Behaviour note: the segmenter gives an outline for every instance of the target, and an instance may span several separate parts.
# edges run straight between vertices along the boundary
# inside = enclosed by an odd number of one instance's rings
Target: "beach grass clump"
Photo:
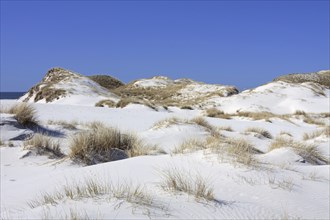
[[[227,119],[231,119],[231,115],[229,114],[223,113],[225,112],[216,108],[209,108],[211,109],[207,109],[206,112],[206,116],[216,118]]]
[[[300,156],[307,162],[314,165],[319,165],[330,164],[330,162],[329,158],[322,154],[318,149],[316,145],[312,144],[308,144],[303,142],[295,141],[294,140],[282,137],[276,137],[271,144],[269,148],[269,152],[275,149],[286,147],[290,147]]]
[[[303,138],[303,140],[308,140],[316,138],[324,135],[326,137],[330,137],[330,126],[325,127],[327,128],[320,129],[313,132],[308,133],[304,133]]]
[[[9,113],[15,115],[14,117],[22,126],[26,127],[36,125],[38,124],[38,122],[36,114],[36,109],[30,104],[25,103],[23,102],[24,103],[20,103],[14,106],[9,109]]]
[[[173,167],[162,171],[161,175],[163,180],[161,185],[164,190],[174,192],[180,192],[188,194],[193,196],[197,199],[202,199],[208,201],[215,201],[214,193],[214,189],[211,185],[209,181],[198,174],[193,174],[190,172],[185,170],[181,170],[175,167]]]
[[[254,127],[250,127],[246,129],[245,132],[250,132],[255,133],[259,135],[260,135],[265,138],[272,139],[273,137],[270,133],[270,132],[262,128]]]
[[[45,135],[36,133],[31,139],[24,141],[23,145],[25,149],[33,150],[35,151],[37,155],[47,155],[51,158],[61,158],[65,156],[62,152],[59,143],[54,141],[49,137]]]
[[[88,165],[107,162],[117,160],[125,159],[129,157],[133,157],[143,155],[162,153],[156,146],[150,146],[143,143],[136,135],[129,133],[122,132],[118,129],[106,126],[99,122],[94,122],[89,125],[90,130],[79,133],[72,138],[70,145],[70,152],[69,156],[74,160],[82,162]]]

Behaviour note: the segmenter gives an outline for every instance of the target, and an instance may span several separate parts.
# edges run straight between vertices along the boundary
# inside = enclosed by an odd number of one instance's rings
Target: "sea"
[[[17,99],[24,95],[27,92],[0,92],[0,99]]]

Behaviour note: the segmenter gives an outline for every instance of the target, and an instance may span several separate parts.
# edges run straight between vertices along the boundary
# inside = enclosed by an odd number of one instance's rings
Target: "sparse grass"
[[[129,203],[145,207],[149,207],[164,208],[163,206],[155,204],[151,195],[147,193],[145,189],[140,185],[135,186],[127,182],[119,184],[114,184],[110,182],[98,180],[95,180],[95,177],[90,177],[81,182],[68,183],[59,190],[52,193],[45,193],[40,197],[27,203],[32,208],[36,208],[45,205],[56,205],[64,199],[76,200],[92,198],[103,198],[108,201],[114,199],[125,201]]]
[[[294,114],[295,115],[301,115],[306,116],[307,115],[305,111],[300,110],[296,110]]]
[[[123,133],[119,130],[111,127],[106,127],[104,124],[95,122],[90,124],[91,130],[79,133],[72,138],[70,146],[70,152],[69,156],[73,159],[84,163],[89,165],[123,159],[130,157],[138,156],[143,155],[160,153],[156,146],[149,147],[151,146],[146,145],[133,134],[129,134]]]
[[[112,108],[116,107],[116,103],[113,101],[109,99],[105,99],[107,100],[102,100],[96,103],[95,106],[96,107],[103,107],[108,106],[106,107]]]
[[[276,115],[270,112],[237,112],[237,114],[235,116],[251,118],[254,120],[266,120],[267,122],[271,122],[270,119],[276,117],[284,119],[282,115]]]
[[[15,119],[22,125],[26,127],[27,126],[32,126],[37,124],[38,122],[36,115],[36,111],[34,107],[31,105],[23,102],[16,105],[9,109],[9,113],[12,114],[14,114]]]
[[[325,123],[319,120],[313,118],[307,115],[306,114],[303,120],[305,123],[318,125],[322,126],[326,124]]]
[[[117,101],[116,107],[119,108],[123,108],[130,104],[139,104],[144,105],[154,110],[157,110],[157,108],[154,104],[147,100],[142,100],[135,98],[122,98],[118,103]]]
[[[205,139],[206,140],[190,139],[186,140],[180,145],[174,149],[172,153],[176,154],[180,154],[189,153],[199,150],[207,150],[218,155],[221,160],[230,161],[248,166],[255,166],[257,162],[254,157],[254,154],[258,154],[263,153],[252,146],[247,140],[238,138],[217,136],[210,136]]]
[[[61,150],[58,142],[54,142],[50,137],[40,134],[35,134],[30,140],[24,141],[24,148],[26,149],[35,150],[37,155],[47,155],[51,158],[59,158],[64,157],[64,155]]]
[[[222,131],[220,130],[222,130],[230,132],[233,132],[233,129],[229,126],[220,126],[222,127],[218,127],[218,130]]]
[[[199,117],[192,118],[192,119],[187,122],[190,123],[195,124],[202,127],[203,127],[208,131],[209,131],[212,136],[220,136],[219,132],[217,132],[217,129],[209,123],[208,123],[204,117],[199,116]]]
[[[231,119],[231,115],[227,114],[222,111],[217,109],[218,108],[211,108],[206,110],[206,115],[209,117],[219,118],[226,119]]]
[[[171,126],[173,125],[186,124],[190,124],[197,125],[203,128],[209,132],[212,136],[220,136],[220,135],[216,128],[207,122],[204,117],[198,116],[200,117],[196,117],[189,120],[185,119],[181,119],[176,117],[172,117],[161,120],[155,123],[154,124],[152,127],[154,129],[166,128]]]
[[[286,136],[292,137],[292,134],[289,132],[286,131],[282,131],[278,134],[281,135],[288,135]]]
[[[182,106],[179,108],[189,110],[193,110],[193,107],[185,105],[186,106]]]
[[[251,144],[246,140],[238,138],[227,138],[222,141],[226,144],[225,148],[219,148],[224,150],[234,161],[247,166],[252,166],[256,164],[256,160],[255,160],[253,155],[256,154],[263,153],[252,146],[254,145]]]
[[[176,124],[184,123],[184,120],[182,120],[176,117],[172,117],[168,118],[155,122],[152,127],[154,129],[165,128],[169,127],[173,125],[178,125]]]
[[[324,73],[314,73],[294,74],[289,74],[278,77],[273,80],[274,81],[282,81],[290,83],[304,83],[309,82],[318,83],[328,88],[330,88],[330,71],[328,71]],[[311,84],[315,87],[317,87],[315,89],[321,90],[319,93],[322,91],[322,88],[316,84]]]
[[[63,127],[64,129],[73,130],[77,129],[78,122],[74,121],[68,122],[69,121],[59,120],[56,121],[52,120],[48,120],[47,124],[48,123],[50,125],[59,125]]]
[[[308,140],[313,139],[319,137],[323,135],[326,137],[330,137],[330,126],[327,127],[323,129],[314,131],[315,132],[308,133],[304,133],[303,138],[303,140]]]
[[[328,158],[321,154],[315,145],[302,143],[302,142],[293,141],[292,139],[289,139],[281,137],[276,137],[269,147],[269,151],[279,148],[284,147],[290,147],[307,162],[312,164],[319,165],[326,164],[330,164],[329,158]]]
[[[168,191],[181,192],[186,193],[193,196],[197,199],[203,199],[207,201],[216,201],[214,197],[214,191],[213,187],[209,184],[208,180],[204,179],[199,173],[194,175],[190,172],[185,170],[180,170],[177,168],[170,168],[165,170],[161,174],[163,179],[162,186],[164,190]]]
[[[272,139],[273,138],[269,131],[265,130],[266,129],[255,127],[251,127],[249,128],[248,128],[244,131],[247,132],[251,132],[256,133],[262,136],[263,137],[270,139]]]
[[[204,141],[196,139],[190,139],[183,141],[183,143],[182,143],[171,152],[175,154],[180,154],[187,153],[199,150],[204,149],[208,146],[207,145]]]
[[[320,113],[321,117],[326,118],[330,118],[330,112],[322,112],[324,113]]]

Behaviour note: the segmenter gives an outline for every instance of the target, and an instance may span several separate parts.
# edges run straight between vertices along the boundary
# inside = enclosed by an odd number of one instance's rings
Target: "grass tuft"
[[[222,111],[217,109],[218,108],[211,108],[206,110],[206,115],[209,117],[219,118],[226,119],[231,119],[231,115],[227,114]]]
[[[57,142],[52,141],[50,137],[40,134],[35,134],[30,140],[24,141],[24,148],[26,149],[35,150],[37,155],[49,155],[50,158],[61,158],[65,156],[62,152],[60,148],[59,143]]]
[[[329,126],[325,128],[320,130],[317,130],[313,132],[309,133],[305,133],[303,136],[303,140],[308,140],[313,139],[319,137],[323,135],[326,137],[330,137],[330,126]]]
[[[111,127],[107,127],[103,124],[99,122],[94,122],[89,125],[91,130],[79,133],[72,138],[70,146],[70,152],[69,156],[76,161],[80,161],[88,165],[106,162],[123,159],[130,157],[138,156],[143,155],[160,153],[156,146],[151,147],[145,144],[134,135],[127,133],[123,133],[119,130]]]
[[[276,137],[269,147],[269,151],[279,148],[286,147],[290,147],[307,162],[311,164],[318,165],[330,164],[329,158],[326,157],[318,150],[316,145],[301,143],[303,142],[294,141],[291,139],[289,139],[281,137]]]
[[[203,178],[200,174],[192,175],[189,171],[181,170],[177,168],[170,168],[165,170],[161,173],[163,180],[162,184],[162,188],[167,191],[182,192],[187,194],[192,195],[197,199],[203,199],[207,201],[216,201],[214,197],[214,190],[207,180]]]
[[[26,127],[36,125],[38,122],[36,115],[36,111],[34,107],[32,105],[25,103],[19,103],[11,108],[9,111],[10,114],[14,114],[15,119],[22,125]]]
[[[248,128],[244,131],[247,132],[251,132],[256,133],[262,136],[263,137],[270,139],[272,139],[273,138],[269,131],[265,130],[266,129],[255,127],[251,127],[249,128]]]

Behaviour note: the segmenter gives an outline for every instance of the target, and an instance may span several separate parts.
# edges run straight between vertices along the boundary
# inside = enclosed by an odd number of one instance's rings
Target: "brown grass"
[[[50,125],[59,125],[63,127],[64,129],[73,130],[77,129],[78,122],[74,121],[68,122],[69,121],[59,120],[56,121],[52,120],[48,120],[47,124],[48,123]]]
[[[326,124],[325,123],[319,120],[313,118],[307,115],[306,115],[303,120],[305,123],[311,124],[318,125],[322,126]]]
[[[116,103],[113,101],[109,99],[105,99],[107,100],[101,100],[95,104],[95,107],[106,107],[106,106],[110,108],[112,108],[116,107]]]
[[[164,170],[161,174],[163,179],[162,186],[164,190],[168,191],[181,192],[186,193],[193,196],[197,199],[203,199],[207,201],[216,201],[214,197],[214,191],[213,187],[209,184],[208,180],[204,179],[201,175],[197,174],[193,175],[188,171],[184,170],[180,170],[177,168],[171,168]]]
[[[185,119],[181,119],[176,117],[172,117],[161,120],[155,123],[154,124],[152,127],[154,129],[166,128],[171,126],[173,125],[186,124],[190,124],[197,125],[203,128],[207,131],[213,136],[218,136],[220,135],[216,128],[207,122],[204,117],[199,116],[189,120]]]
[[[34,107],[32,105],[25,103],[20,103],[10,108],[9,113],[11,114],[15,114],[15,119],[22,125],[26,127],[27,126],[32,126],[37,124],[38,122],[36,115],[36,111]]]
[[[129,157],[151,154],[163,153],[155,146],[150,146],[146,145],[134,135],[128,133],[124,133],[117,129],[109,127],[107,127],[101,123],[90,123],[91,130],[79,133],[72,138],[70,146],[70,152],[69,156],[73,159],[84,163],[89,165],[117,160],[122,159]]]
[[[130,104],[139,104],[144,105],[154,110],[157,110],[157,107],[152,103],[150,101],[137,99],[135,98],[122,98],[116,105],[117,108],[123,108]]]
[[[192,138],[184,141],[177,147],[171,152],[174,154],[181,154],[193,152],[199,150],[206,149],[207,147],[207,143],[206,145],[205,141],[200,140]]]
[[[246,132],[250,132],[255,133],[261,135],[261,136],[266,138],[271,139],[273,138],[269,131],[266,130],[262,128],[255,127],[251,127],[249,128],[248,128],[244,131]]]
[[[317,130],[313,132],[309,133],[305,133],[303,136],[303,140],[308,140],[313,139],[319,137],[323,135],[327,137],[330,137],[330,126],[329,126],[325,128],[320,130]]]
[[[253,155],[256,154],[263,153],[253,147],[254,146],[247,141],[243,139],[237,138],[227,138],[222,141],[227,144],[225,148],[224,148],[228,155],[231,156],[234,161],[248,166],[252,166],[256,164],[256,160],[255,160]]]
[[[180,145],[174,149],[172,153],[176,154],[180,154],[189,153],[200,150],[207,150],[218,155],[221,160],[227,160],[248,166],[255,166],[257,161],[255,159],[253,155],[263,153],[255,148],[246,140],[238,138],[217,136],[209,136],[204,140],[194,139],[194,138],[186,140]]]
[[[294,114],[295,115],[301,115],[306,116],[307,115],[305,111],[300,110],[296,110]]]
[[[210,117],[225,119],[231,119],[231,115],[227,114],[222,111],[217,109],[218,108],[211,108],[206,110],[206,114],[209,118]]]
[[[95,177],[90,177],[81,182],[77,183],[78,182],[68,183],[59,190],[52,193],[45,193],[40,197],[27,203],[32,208],[36,208],[48,204],[53,205],[57,204],[64,199],[76,200],[80,200],[86,198],[98,198],[102,197],[108,201],[114,199],[126,201],[126,202],[144,207],[166,208],[160,205],[153,204],[153,199],[149,193],[147,193],[145,188],[140,185],[135,186],[127,182],[119,184],[115,184],[103,180],[95,179]]]
[[[47,155],[51,158],[61,158],[65,156],[62,152],[61,150],[58,142],[54,142],[50,137],[40,134],[35,134],[30,140],[24,141],[24,148],[26,149],[35,150],[37,155]]]
[[[110,90],[110,89],[114,89],[124,85],[124,83],[123,83],[117,79],[111,76],[105,75],[94,75],[92,76],[88,76],[88,78],[89,78],[103,87],[104,87]]]
[[[233,132],[233,129],[229,126],[223,126],[216,128],[221,131],[222,130],[230,132]]]
[[[289,139],[281,137],[276,137],[269,147],[269,151],[279,148],[286,147],[290,147],[307,162],[316,165],[328,164],[330,163],[329,158],[326,157],[318,150],[316,145],[308,144],[306,144],[302,142],[294,141],[291,139]]]

